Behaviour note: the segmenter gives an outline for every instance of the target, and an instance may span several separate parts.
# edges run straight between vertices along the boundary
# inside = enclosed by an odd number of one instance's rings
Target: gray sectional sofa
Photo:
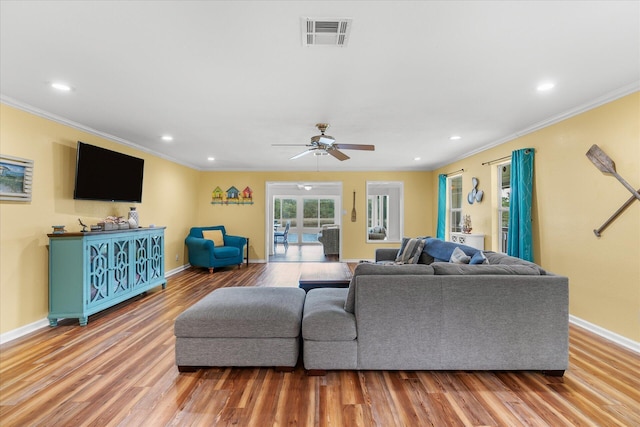
[[[535,264],[498,253],[484,252],[490,264],[472,265],[437,262],[425,251],[421,260],[430,264],[393,265],[361,264],[357,266],[349,289],[313,289],[306,296],[302,322],[304,368],[313,372],[340,369],[375,370],[538,370],[554,375],[562,375],[568,366],[568,279],[548,272]],[[390,261],[396,258],[397,249],[377,249],[376,262]]]

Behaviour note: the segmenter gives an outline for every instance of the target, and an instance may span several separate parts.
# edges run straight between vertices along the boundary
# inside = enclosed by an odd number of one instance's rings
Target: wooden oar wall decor
[[[633,196],[628,200],[609,218],[598,229],[594,229],[594,234],[598,237],[600,237],[602,232],[612,222],[637,199],[640,200],[640,189],[637,191],[626,181],[618,174],[615,168],[615,164],[611,158],[601,149],[595,144],[587,151],[586,155],[591,161],[601,172],[610,174],[614,176],[631,192]]]

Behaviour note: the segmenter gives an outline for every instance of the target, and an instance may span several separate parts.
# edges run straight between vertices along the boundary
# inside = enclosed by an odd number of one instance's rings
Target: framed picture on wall
[[[33,171],[33,161],[16,157],[0,154],[0,200],[5,201],[20,201],[31,202],[31,194]]]

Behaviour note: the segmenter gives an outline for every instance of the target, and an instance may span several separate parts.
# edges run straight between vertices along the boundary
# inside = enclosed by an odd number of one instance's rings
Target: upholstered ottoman
[[[296,288],[256,287],[233,287],[217,289],[179,315],[175,322],[174,332],[176,337],[175,351],[176,361],[179,371],[192,371],[202,367],[225,366],[272,366],[282,369],[295,367],[298,360],[302,313],[306,294],[304,290]]]

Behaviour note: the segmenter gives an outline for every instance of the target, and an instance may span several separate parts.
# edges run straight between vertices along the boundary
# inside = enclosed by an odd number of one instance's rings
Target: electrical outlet
[[[175,257],[175,261],[179,261],[179,254],[176,254]]]

